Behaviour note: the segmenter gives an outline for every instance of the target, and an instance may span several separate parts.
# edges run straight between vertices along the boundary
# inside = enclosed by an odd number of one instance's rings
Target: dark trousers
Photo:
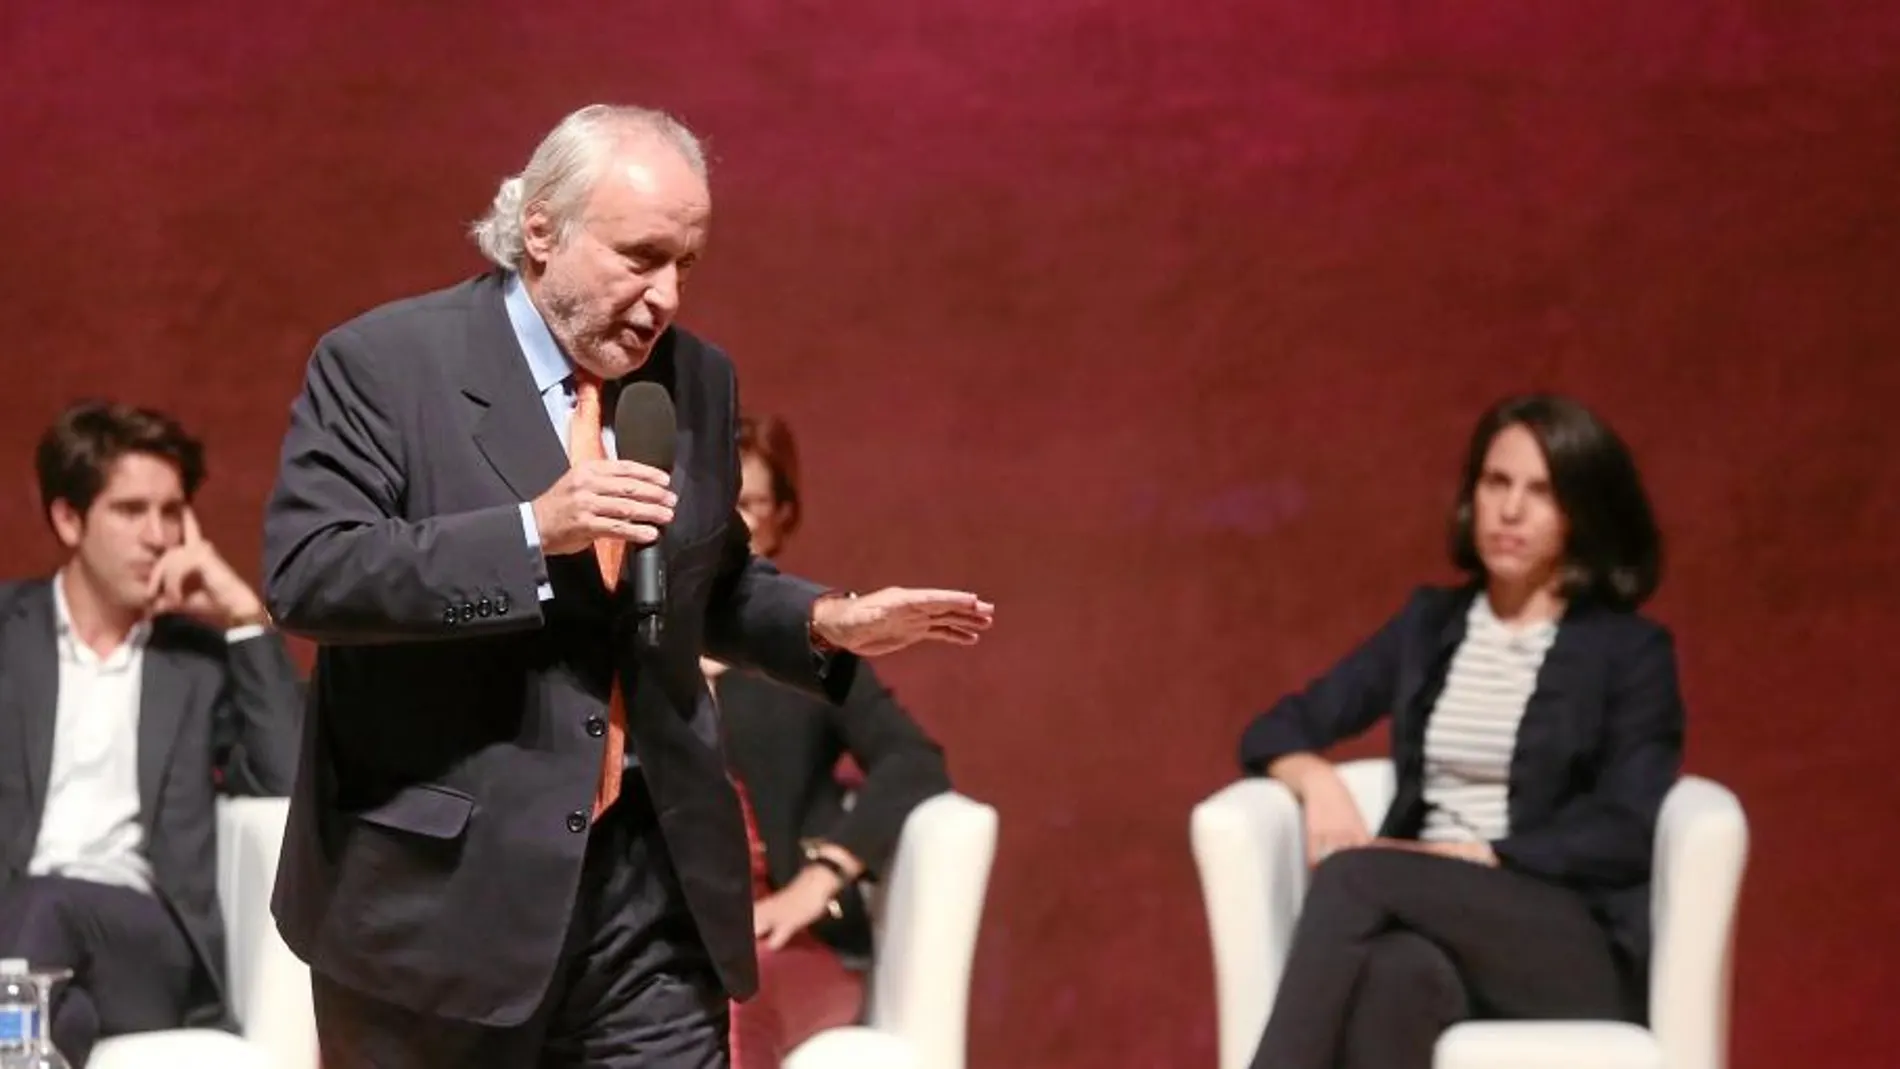
[[[540,1007],[523,1026],[496,1028],[438,1018],[383,1003],[313,973],[313,994],[324,1069],[518,1069],[586,1066],[601,1069],[726,1069],[728,1062],[727,998],[692,922],[641,778],[631,773],[620,798],[591,831],[580,889],[561,962]]]
[[[1631,995],[1608,938],[1578,894],[1522,874],[1455,859],[1394,849],[1368,848],[1341,852],[1322,862],[1313,875],[1269,1020],[1252,1064],[1253,1069],[1431,1069],[1436,1041],[1444,1029],[1464,1019],[1628,1019]]]
[[[50,1030],[55,1045],[75,1067],[83,1067],[99,1037],[179,1027],[187,1011],[196,962],[189,941],[167,908],[156,897],[133,889],[60,876],[37,876],[16,880],[0,891],[0,957],[26,957],[33,965],[71,968],[74,977],[54,992]]]

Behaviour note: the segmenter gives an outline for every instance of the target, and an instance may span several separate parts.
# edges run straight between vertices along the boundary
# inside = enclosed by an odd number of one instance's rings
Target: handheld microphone
[[[614,411],[615,451],[618,459],[637,462],[671,474],[675,459],[677,420],[673,403],[665,388],[657,383],[642,381],[628,384],[621,391]],[[634,602],[639,638],[648,648],[657,646],[662,635],[666,593],[665,563],[659,541],[637,547],[633,553]]]

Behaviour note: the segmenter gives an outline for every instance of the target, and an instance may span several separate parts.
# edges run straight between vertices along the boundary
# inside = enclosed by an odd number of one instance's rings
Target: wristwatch
[[[835,920],[843,920],[843,911],[839,897],[856,882],[847,872],[843,865],[820,851],[820,841],[815,839],[805,839],[800,842],[801,851],[806,863],[824,868],[836,876],[839,882],[838,888],[826,905],[827,913]]]

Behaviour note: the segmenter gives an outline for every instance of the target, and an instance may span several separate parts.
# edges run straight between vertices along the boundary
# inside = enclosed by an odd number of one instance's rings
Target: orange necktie
[[[606,458],[601,426],[601,381],[589,373],[576,369],[576,402],[569,424],[568,456],[572,465]],[[610,693],[609,716],[601,767],[592,816],[597,820],[619,796],[624,768],[626,725],[626,715],[617,665]],[[594,549],[604,582],[610,592],[617,588],[625,544],[618,539],[604,538],[594,542]]]

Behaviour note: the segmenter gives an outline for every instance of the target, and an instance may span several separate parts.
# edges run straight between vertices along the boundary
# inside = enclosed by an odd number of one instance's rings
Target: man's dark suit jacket
[[[815,692],[844,693],[856,666],[848,655],[821,662],[808,640],[809,609],[820,589],[751,556],[737,511],[736,388],[732,365],[720,351],[675,327],[634,377],[662,384],[678,410],[675,517],[662,538],[669,581],[661,649],[643,652],[634,641],[630,579],[609,595],[590,552],[546,560],[553,599],[538,600],[541,555],[527,546],[519,506],[546,491],[569,466],[503,308],[502,276],[493,273],[432,294],[388,304],[330,332],[319,342],[294,406],[264,530],[268,604],[281,626],[319,642],[306,736],[273,906],[286,942],[319,972],[370,997],[443,1018],[507,1027],[527,1020],[550,985],[577,892],[614,674],[626,694],[629,734],[698,933],[730,994],[745,998],[757,987],[746,839],[736,797],[726,776],[715,709],[697,664],[702,652]]]
[[[137,745],[141,824],[155,892],[181,925],[201,965],[188,1024],[231,1024],[226,991],[226,941],[216,894],[216,794],[283,796],[289,792],[296,761],[297,718],[301,703],[297,673],[280,636],[272,633],[229,645],[221,633],[176,616],[154,620],[143,662]],[[25,876],[40,831],[52,762],[59,679],[55,608],[51,580],[0,583],[0,885]]]
[[[842,703],[823,701],[748,673],[728,672],[717,679],[717,695],[733,764],[751,799],[773,887],[784,887],[805,864],[800,840],[820,837],[844,848],[865,864],[867,877],[874,879],[887,870],[907,816],[922,800],[952,789],[941,749],[901,707],[868,666],[860,666],[855,682]],[[873,935],[862,897],[854,892],[840,896],[841,918],[824,918],[811,929],[816,936],[849,957],[869,957]],[[848,752],[864,774],[849,811],[844,808],[845,790],[834,773],[840,757]]]
[[[1508,781],[1509,836],[1491,845],[1502,865],[1570,887],[1583,895],[1617,947],[1633,984],[1645,981],[1650,946],[1649,893],[1655,828],[1661,802],[1680,774],[1684,721],[1672,636],[1664,627],[1638,614],[1574,603],[1561,621],[1519,728]],[[1316,752],[1363,732],[1389,713],[1397,786],[1396,797],[1378,835],[1415,839],[1427,815],[1423,794],[1425,726],[1442,689],[1451,658],[1465,636],[1466,616],[1477,589],[1421,588],[1394,619],[1325,675],[1255,719],[1242,736],[1239,760],[1246,771],[1260,772],[1277,757],[1296,752]]]

